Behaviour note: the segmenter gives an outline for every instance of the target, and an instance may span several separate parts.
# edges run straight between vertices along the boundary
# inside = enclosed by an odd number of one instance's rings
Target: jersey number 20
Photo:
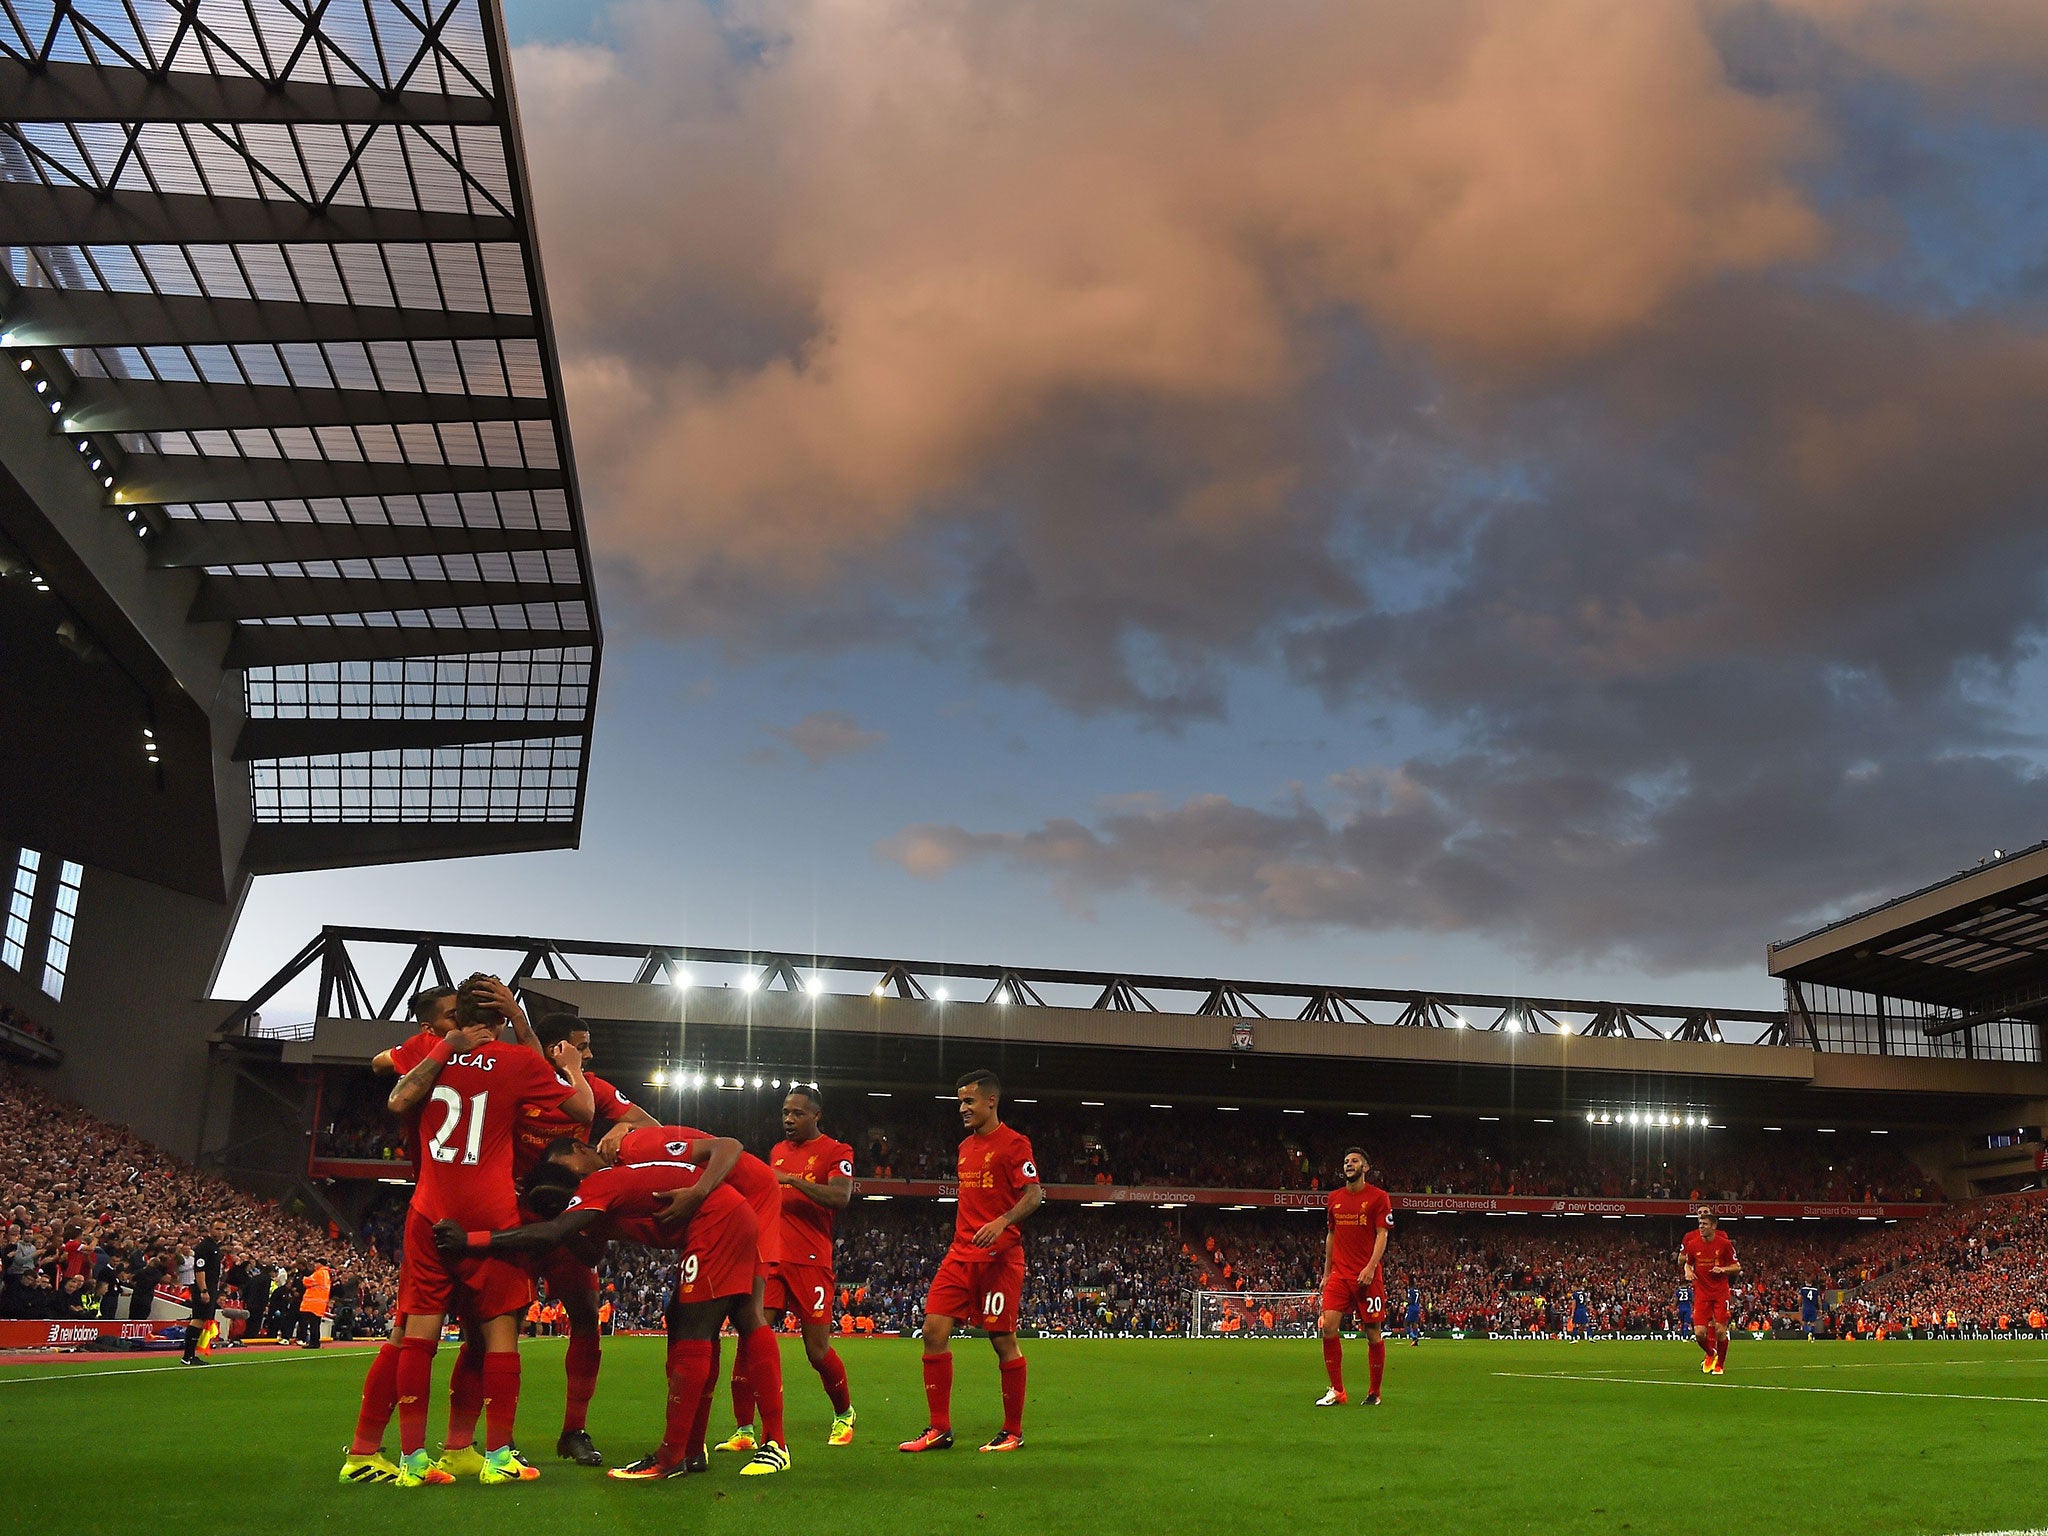
[[[478,1164],[485,1120],[488,1090],[466,1097],[455,1089],[444,1085],[437,1085],[432,1089],[431,1102],[445,1106],[447,1111],[440,1126],[428,1143],[428,1153],[435,1162],[448,1163],[457,1161],[458,1153],[453,1141],[458,1127],[466,1120],[467,1128],[459,1159],[465,1166]]]

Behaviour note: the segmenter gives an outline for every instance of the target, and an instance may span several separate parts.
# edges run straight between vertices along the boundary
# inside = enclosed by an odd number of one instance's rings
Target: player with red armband
[[[1025,1265],[1018,1224],[1042,1206],[1043,1195],[1029,1140],[999,1120],[1000,1081],[989,1071],[966,1074],[957,1085],[960,1119],[968,1134],[959,1149],[955,1237],[928,1290],[923,1329],[923,1365],[929,1417],[925,1432],[898,1447],[908,1454],[953,1448],[950,1413],[953,1367],[950,1340],[956,1320],[978,1324],[987,1332],[998,1360],[1004,1416],[1003,1429],[979,1449],[999,1453],[1021,1450],[1027,1367],[1015,1338]]]
[[[425,1426],[432,1365],[444,1319],[452,1312],[473,1321],[485,1351],[482,1368],[487,1445],[478,1476],[487,1485],[524,1481],[538,1475],[511,1447],[519,1391],[518,1322],[533,1295],[531,1278],[522,1267],[488,1255],[449,1261],[432,1237],[437,1221],[484,1231],[517,1223],[518,1207],[512,1176],[513,1129],[530,1107],[587,1120],[593,1103],[574,1048],[559,1046],[552,1066],[530,1048],[496,1043],[496,1032],[517,1003],[496,979],[478,976],[466,981],[456,997],[455,1028],[422,1046],[418,1036],[393,1051],[393,1063],[403,1074],[386,1103],[395,1115],[419,1114],[419,1176],[407,1216],[396,1309],[404,1319],[396,1370],[401,1456],[395,1483],[403,1488],[455,1480],[425,1451]]]

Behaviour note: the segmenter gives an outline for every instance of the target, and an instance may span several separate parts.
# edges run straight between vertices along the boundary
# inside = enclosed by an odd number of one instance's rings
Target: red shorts
[[[676,1299],[684,1304],[751,1294],[759,1261],[757,1224],[751,1206],[730,1207],[721,1215],[707,1216],[700,1212],[690,1223],[679,1255]]]
[[[833,1271],[826,1266],[777,1263],[771,1267],[767,1282],[765,1307],[771,1314],[778,1310],[794,1310],[806,1323],[828,1327],[832,1319],[835,1288]]]
[[[782,1219],[781,1185],[770,1185],[752,1204],[757,1224],[757,1249],[759,1256],[758,1276],[766,1278],[780,1258],[780,1238]]]
[[[1321,1311],[1341,1314],[1355,1311],[1362,1325],[1372,1327],[1380,1326],[1384,1321],[1387,1303],[1383,1279],[1377,1277],[1370,1286],[1361,1285],[1356,1279],[1331,1276],[1324,1281],[1321,1299]]]
[[[406,1315],[441,1314],[481,1320],[512,1313],[523,1313],[535,1298],[532,1277],[525,1267],[506,1258],[482,1254],[445,1258],[434,1244],[432,1223],[416,1207],[409,1210],[406,1223],[395,1312]]]
[[[1726,1329],[1730,1320],[1730,1296],[1709,1297],[1699,1294],[1696,1289],[1693,1305],[1693,1317],[1695,1329],[1711,1323]]]
[[[589,1297],[594,1305],[599,1279],[595,1269],[585,1264],[565,1247],[558,1247],[535,1256],[535,1276],[546,1284],[549,1297],[559,1301],[579,1296]]]
[[[1015,1332],[1025,1268],[1022,1245],[981,1258],[969,1258],[949,1251],[936,1272],[925,1303],[925,1312],[975,1324],[993,1333]]]

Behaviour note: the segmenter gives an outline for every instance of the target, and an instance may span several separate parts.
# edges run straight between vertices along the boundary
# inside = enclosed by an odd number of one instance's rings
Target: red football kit
[[[760,1271],[765,1278],[767,1268],[779,1255],[781,1192],[771,1170],[758,1158],[744,1151],[723,1185],[734,1190],[752,1207],[757,1222]],[[629,1134],[620,1144],[619,1161],[634,1162],[684,1158],[691,1142],[714,1139],[712,1132],[689,1126],[644,1127]]]
[[[1384,1261],[1369,1283],[1360,1284],[1358,1276],[1372,1260],[1378,1232],[1391,1232],[1394,1224],[1390,1197],[1379,1187],[1369,1184],[1355,1192],[1343,1185],[1331,1191],[1326,1200],[1330,1230],[1333,1235],[1329,1268],[1323,1283],[1321,1303],[1322,1311],[1356,1312],[1362,1325],[1378,1325],[1385,1314]]]
[[[765,1300],[768,1310],[795,1310],[809,1323],[829,1327],[835,1291],[833,1264],[834,1210],[787,1186],[779,1186],[779,1259],[771,1266]],[[771,1151],[771,1168],[822,1186],[837,1178],[853,1178],[853,1152],[850,1146],[821,1134],[807,1142],[782,1141]]]
[[[680,1227],[657,1220],[654,1214],[672,1190],[694,1187],[702,1177],[702,1166],[679,1159],[661,1158],[635,1163],[621,1162],[587,1176],[567,1209],[601,1211],[605,1218],[596,1229],[603,1236],[678,1252],[677,1299],[685,1303],[751,1294],[756,1263],[756,1222],[750,1204],[726,1184],[712,1190],[692,1218]]]
[[[1005,1228],[989,1248],[976,1247],[972,1238],[985,1225],[1006,1214],[1039,1179],[1029,1139],[1000,1122],[987,1135],[968,1135],[959,1149],[955,1237],[935,1275],[926,1302],[925,1311],[982,1326],[990,1332],[1014,1332],[1024,1274],[1022,1235],[1015,1226]]]
[[[517,1125],[514,1153],[514,1180],[520,1187],[541,1161],[548,1144],[564,1137],[587,1143],[593,1126],[569,1117],[558,1108],[535,1104],[524,1107]],[[595,1268],[565,1246],[528,1256],[535,1278],[546,1282],[550,1296],[559,1298],[575,1290],[595,1297],[599,1278]],[[613,1085],[595,1074],[585,1073],[594,1099],[594,1119],[617,1121],[633,1106]],[[536,1219],[531,1212],[521,1209],[522,1224]]]
[[[1702,1323],[1713,1322],[1725,1328],[1730,1319],[1731,1276],[1711,1272],[1714,1265],[1732,1265],[1737,1262],[1732,1240],[1718,1228],[1710,1238],[1696,1229],[1685,1234],[1682,1243],[1683,1258],[1692,1267],[1694,1292],[1693,1315],[1696,1329]]]
[[[555,1110],[573,1091],[537,1053],[525,1047],[492,1043],[447,1060],[418,1116],[418,1179],[407,1217],[396,1311],[408,1314],[456,1313],[480,1319],[523,1310],[532,1300],[532,1282],[525,1267],[485,1254],[450,1260],[439,1254],[433,1239],[433,1223],[447,1218],[468,1230],[500,1230],[520,1224],[512,1170],[514,1130],[525,1107],[536,1103]],[[391,1052],[400,1077],[445,1045],[435,1037],[430,1047],[416,1049],[417,1035]]]

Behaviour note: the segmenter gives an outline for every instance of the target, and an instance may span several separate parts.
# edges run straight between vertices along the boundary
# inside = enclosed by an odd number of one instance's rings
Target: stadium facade
[[[57,1046],[11,1032],[12,1053],[55,1063],[55,1088],[175,1150],[195,1152],[207,1113],[205,1042],[232,1005],[205,1002],[249,879],[263,873],[573,846],[580,828],[601,635],[499,9],[495,1],[221,6],[180,0],[72,0],[0,13],[0,720],[0,876],[8,886],[0,1000],[54,1031]]]

